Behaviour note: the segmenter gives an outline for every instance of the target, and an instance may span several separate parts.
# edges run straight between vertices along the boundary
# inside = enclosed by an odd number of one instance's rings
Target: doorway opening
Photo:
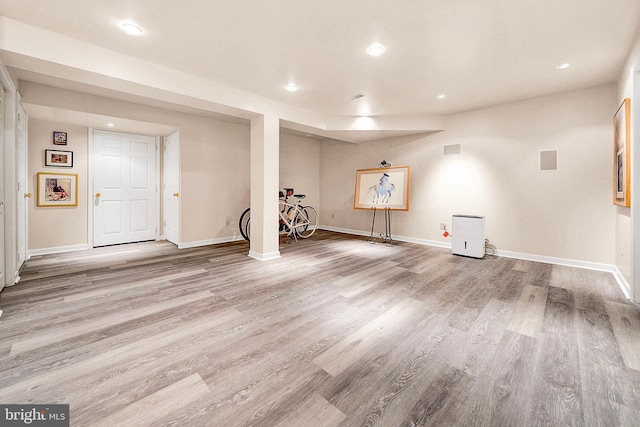
[[[159,201],[158,193],[159,177],[158,141],[154,136],[119,133],[94,129],[90,146],[90,211],[90,232],[93,247],[145,241],[158,239]]]

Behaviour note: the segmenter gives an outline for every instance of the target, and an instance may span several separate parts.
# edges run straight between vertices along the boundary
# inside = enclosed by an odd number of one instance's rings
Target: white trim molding
[[[68,252],[75,251],[86,250],[92,248],[87,244],[81,244],[79,245],[75,245],[56,247],[47,248],[33,249],[28,251],[28,257],[51,254]]]
[[[176,246],[180,249],[185,249],[217,244],[245,240],[240,236],[232,236],[228,237],[210,239],[187,242],[181,242]]]
[[[494,255],[503,257],[545,263],[579,268],[607,272],[611,273],[616,281],[621,290],[627,299],[631,299],[631,287],[619,270],[615,265],[560,258],[531,254],[502,250],[496,250]],[[391,236],[393,240],[443,248],[450,249],[451,243],[401,236]],[[319,226],[320,229],[348,234],[370,237],[370,232],[326,226]]]
[[[495,250],[495,256],[566,266],[599,271],[611,273],[626,298],[630,300],[630,285],[615,265],[560,258],[502,250]],[[88,244],[36,249],[28,251],[28,257],[90,249]],[[177,245],[179,249],[191,248],[243,240],[241,236],[231,236],[231,237],[211,239],[181,243]],[[451,243],[401,236],[393,236],[393,240],[447,249],[451,248]],[[249,250],[248,256],[259,261],[268,261],[282,257],[279,251],[264,254]],[[370,232],[326,226],[319,226],[318,229],[368,237]]]
[[[518,259],[537,262],[566,266],[611,273],[616,281],[621,290],[627,299],[630,299],[630,287],[619,270],[615,265],[560,258],[530,254],[508,251],[496,250],[496,255],[502,257]]]
[[[627,299],[631,300],[631,285],[627,282],[622,273],[617,266],[612,266],[614,271],[612,273],[616,281]]]
[[[451,244],[449,243],[411,237],[401,236],[391,236],[393,240],[419,244],[424,245],[437,247],[451,249]],[[318,226],[317,228],[319,229],[336,232],[367,237],[372,233],[363,231],[357,230],[326,226]],[[379,236],[379,233],[374,233],[374,237]]]
[[[251,250],[250,249],[248,256],[251,258],[261,261],[268,261],[282,257],[281,256],[279,251],[277,251],[269,253],[259,253],[255,251]]]

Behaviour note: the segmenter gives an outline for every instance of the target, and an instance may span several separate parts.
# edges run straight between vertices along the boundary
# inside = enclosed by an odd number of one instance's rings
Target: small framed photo
[[[56,145],[67,145],[67,132],[54,131],[53,134],[53,144]]]
[[[37,207],[61,207],[78,206],[78,174],[44,173],[41,172],[37,174]]]
[[[46,149],[45,152],[45,166],[66,167],[73,167],[73,151],[52,150]]]

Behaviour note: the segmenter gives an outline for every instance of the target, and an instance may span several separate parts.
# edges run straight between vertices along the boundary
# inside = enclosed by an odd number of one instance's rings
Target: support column
[[[278,213],[279,167],[279,117],[264,114],[251,120],[251,190],[250,205],[251,209],[250,238],[250,250],[248,256],[263,261],[279,258]]]

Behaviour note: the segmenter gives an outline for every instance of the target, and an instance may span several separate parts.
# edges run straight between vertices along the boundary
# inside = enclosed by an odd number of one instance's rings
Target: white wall
[[[615,234],[616,238],[615,251],[615,264],[628,284],[631,283],[631,270],[632,266],[631,251],[632,244],[631,223],[631,208],[618,206],[615,213]],[[632,82],[633,75],[629,71],[619,82],[616,102],[618,106],[622,103],[625,98],[632,98],[633,87]],[[632,101],[631,112],[633,113],[635,106]],[[633,196],[630,203],[635,203]]]
[[[288,187],[294,189],[296,194],[305,194],[306,196],[302,203],[305,205],[309,205],[318,209],[320,202],[320,142],[307,138],[280,133],[280,188]]]
[[[228,240],[239,238],[238,217],[249,204],[250,188],[250,133],[249,126],[124,102],[106,98],[24,82],[22,88],[24,103],[68,109],[74,109],[90,113],[168,125],[180,129],[181,187],[181,243],[186,245]],[[30,192],[34,195],[29,204],[29,251],[84,245],[88,243],[87,192],[87,127],[77,126],[61,120],[33,120],[29,121],[29,160]],[[308,196],[304,203],[317,206],[319,199],[319,142],[307,138],[281,135],[280,181],[282,186],[293,185],[297,192],[305,192]],[[79,208],[35,208],[36,173],[54,170],[79,174]],[[62,149],[74,151],[74,169],[44,167],[44,149],[61,148],[52,145],[51,138],[53,130],[68,131],[69,144]]]
[[[632,218],[637,224],[640,219],[640,209],[637,204],[640,200],[640,171],[638,157],[640,153],[640,137],[638,130],[638,124],[640,120],[639,106],[640,98],[640,32],[635,44],[631,50],[618,82],[617,102],[619,106],[625,98],[631,98],[631,155],[635,157],[635,163],[632,159],[631,184],[631,208],[618,207],[615,218],[616,232],[615,264],[631,288],[632,298],[635,302],[640,302],[640,226],[633,227]],[[632,210],[639,213],[632,216]],[[632,272],[635,266],[636,272]]]
[[[33,195],[28,201],[28,249],[59,247],[82,246],[87,244],[87,129],[83,127],[31,119],[29,123],[28,166],[28,186],[27,191]],[[56,173],[67,173],[78,174],[78,207],[37,207],[37,172]],[[45,167],[45,149],[73,151],[73,168],[61,167]],[[62,146],[53,145],[53,131],[67,131],[67,146]]]
[[[452,213],[486,215],[488,237],[499,250],[608,264],[615,263],[616,226],[613,220],[617,209],[611,204],[611,118],[617,104],[615,85],[605,86],[449,116],[445,131],[425,137],[410,137],[360,144],[326,141],[319,143],[311,139],[282,134],[280,145],[280,185],[293,187],[308,196],[304,203],[320,207],[320,223],[335,228],[368,232],[371,224],[371,212],[353,210],[355,169],[375,167],[383,158],[394,165],[411,165],[411,211],[393,212],[392,233],[397,236],[446,243],[438,223],[449,223]],[[129,118],[174,125],[181,131],[182,203],[182,242],[237,238],[237,218],[249,204],[249,127],[245,126],[92,96],[38,86],[24,91],[25,102],[53,102],[59,95],[92,113],[123,115]],[[39,163],[52,130],[65,124],[30,121],[30,158]],[[539,150],[558,149],[559,171],[542,171],[538,169]],[[31,231],[30,249],[61,246],[59,238],[40,241]],[[461,144],[462,155],[443,156],[443,145]],[[30,163],[30,176],[34,178],[38,164]],[[82,156],[74,156],[74,161],[80,168]],[[86,224],[75,223],[78,228],[86,230]],[[40,212],[29,212],[33,221]]]
[[[239,236],[237,222],[240,215],[249,204],[250,173],[249,160],[249,126],[190,116],[186,116],[178,125],[180,130],[181,182],[181,242],[195,242],[214,239],[226,239]]]
[[[9,73],[3,62],[0,59],[0,82],[5,90],[4,113],[4,126],[0,133],[0,174],[2,178],[0,182],[0,203],[0,220],[2,224],[0,228],[4,246],[0,256],[3,267],[0,271],[0,290],[6,285],[14,285],[19,279],[19,271],[20,267],[18,253],[18,207],[17,198],[23,196],[23,189],[18,187],[19,181],[17,177],[19,169],[16,164],[17,156],[17,132],[20,98],[15,80]]]
[[[329,227],[369,232],[372,212],[353,210],[355,170],[374,167],[383,159],[396,166],[409,165],[411,169],[410,211],[392,213],[392,235],[445,243],[438,225],[445,222],[450,227],[452,214],[486,215],[488,237],[499,250],[613,265],[615,233],[613,220],[615,209],[611,202],[612,163],[611,156],[611,118],[616,106],[615,85],[599,87],[449,116],[445,131],[422,138],[405,138],[353,145],[325,141],[321,146],[321,223]],[[539,171],[539,150],[557,149],[559,169],[555,171]],[[443,146],[461,143],[461,155],[443,156]]]
[[[181,241],[189,243],[239,236],[236,219],[248,203],[249,173],[249,131],[248,126],[156,108],[40,85],[22,83],[24,103],[57,107],[61,109],[70,109],[102,115],[169,125],[180,129],[181,151]],[[30,144],[29,148],[30,168],[29,173],[32,178],[40,170],[38,164],[43,154],[41,143],[48,144],[49,138],[46,134],[52,127],[58,130],[73,129],[73,125],[63,122],[48,121],[44,124],[36,122],[33,129],[30,121]],[[43,240],[35,240],[34,233],[30,233],[30,250],[62,246],[62,240],[54,237]],[[81,220],[72,222],[75,229],[87,228],[86,214],[78,211]],[[80,165],[87,161],[86,154],[74,153],[74,161]],[[80,195],[84,195],[82,188],[86,188],[86,180],[80,180]],[[36,215],[30,216],[30,226],[35,226]],[[52,218],[50,211],[45,211],[48,219]],[[79,239],[86,244],[86,237]],[[86,126],[82,131],[87,134]],[[46,126],[46,131],[39,129]]]

